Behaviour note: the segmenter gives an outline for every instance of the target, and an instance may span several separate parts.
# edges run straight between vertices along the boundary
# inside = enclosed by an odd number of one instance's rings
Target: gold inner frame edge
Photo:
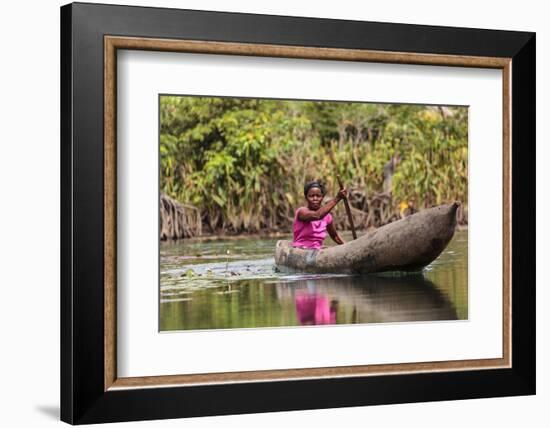
[[[104,41],[104,359],[104,390],[231,383],[368,376],[414,373],[506,368],[511,367],[511,273],[511,186],[512,182],[511,157],[511,58],[431,54],[277,45],[166,39],[133,37],[105,36]],[[271,57],[406,64],[488,68],[501,69],[503,85],[503,289],[503,347],[502,358],[411,363],[366,365],[253,371],[117,378],[116,351],[117,332],[116,315],[116,118],[117,49]]]

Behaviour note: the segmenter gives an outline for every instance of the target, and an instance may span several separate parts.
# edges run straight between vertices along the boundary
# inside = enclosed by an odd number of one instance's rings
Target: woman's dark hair
[[[305,184],[304,189],[304,195],[307,199],[307,194],[310,189],[314,187],[316,187],[320,189],[323,196],[326,194],[326,190],[324,185],[321,181],[317,180],[313,180]]]

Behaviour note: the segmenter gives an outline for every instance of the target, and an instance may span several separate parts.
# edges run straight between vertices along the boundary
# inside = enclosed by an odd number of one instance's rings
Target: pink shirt
[[[331,214],[329,213],[319,220],[317,220],[306,222],[299,220],[298,213],[301,208],[298,208],[295,213],[293,228],[294,239],[292,245],[294,247],[303,247],[315,249],[320,249],[326,236],[326,232],[327,226],[331,224],[333,220]]]

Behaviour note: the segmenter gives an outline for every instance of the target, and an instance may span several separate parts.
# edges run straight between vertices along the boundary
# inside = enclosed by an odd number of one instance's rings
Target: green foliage
[[[330,195],[336,191],[335,173],[339,172],[345,182],[368,193],[382,192],[383,167],[395,153],[401,157],[392,183],[395,204],[413,202],[418,208],[458,199],[467,204],[467,108],[460,108],[328,102],[310,102],[204,97],[185,97],[163,96],[160,102],[161,133],[160,137],[161,187],[165,193],[183,202],[192,204],[200,208],[204,222],[212,229],[236,232],[289,227],[295,208],[303,203],[302,187],[306,180],[317,178],[325,180]]]

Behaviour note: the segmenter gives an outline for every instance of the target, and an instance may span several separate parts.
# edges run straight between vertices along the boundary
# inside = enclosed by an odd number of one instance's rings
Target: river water
[[[457,231],[444,252],[419,275],[398,275],[389,273],[377,275],[287,274],[275,271],[273,254],[277,239],[250,237],[226,239],[189,239],[160,243],[160,331],[206,329],[244,328],[336,324],[406,322],[468,319],[468,231]],[[328,237],[324,245],[332,245]],[[351,238],[341,233],[345,240]]]

